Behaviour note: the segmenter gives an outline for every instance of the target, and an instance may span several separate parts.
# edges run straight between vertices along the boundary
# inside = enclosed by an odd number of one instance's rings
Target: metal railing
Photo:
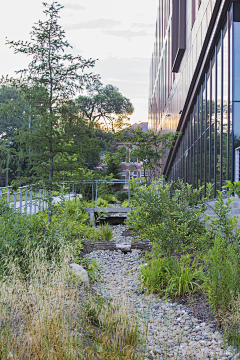
[[[48,194],[46,188],[38,188],[34,185],[28,185],[19,187],[17,191],[10,186],[4,187],[0,187],[0,198],[6,198],[7,203],[15,209],[13,210],[19,209],[20,213],[36,214],[41,211],[48,207]],[[90,185],[92,194],[92,207],[97,209],[98,189],[99,184],[122,184],[126,187],[127,185],[128,199],[130,205],[130,182],[125,179],[119,180],[115,179],[107,181],[103,180],[89,180],[62,182],[56,185],[64,185],[66,190],[67,188],[68,194],[64,196],[68,199],[70,205],[71,199],[76,199],[78,195],[76,190],[83,185]],[[61,198],[58,196],[53,196],[54,202],[58,202]],[[141,182],[141,179],[137,179],[137,182]]]
[[[3,187],[0,188],[0,198],[6,199],[7,203],[14,208],[14,210],[19,209],[20,213],[26,212],[24,213],[36,214],[40,210],[44,210],[47,206],[47,202],[46,200],[47,196],[47,192],[45,188],[39,189],[35,188],[33,189],[30,185],[19,187],[18,191],[15,190],[13,191],[11,186]]]

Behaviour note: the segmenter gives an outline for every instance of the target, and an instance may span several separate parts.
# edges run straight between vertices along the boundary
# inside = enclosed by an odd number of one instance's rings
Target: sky
[[[131,123],[147,121],[148,117],[148,98],[150,62],[153,49],[158,0],[81,0],[59,0],[60,4],[64,6],[60,13],[61,17],[60,23],[66,32],[66,38],[73,47],[71,51],[73,55],[81,55],[85,58],[99,59],[93,71],[101,76],[101,80],[104,85],[111,84],[119,88],[121,93],[132,101],[135,110],[131,118]],[[15,71],[26,67],[30,59],[23,54],[16,54],[5,44],[6,40],[28,40],[32,25],[40,19],[44,20],[42,0],[1,0],[0,25],[0,76],[15,76]]]

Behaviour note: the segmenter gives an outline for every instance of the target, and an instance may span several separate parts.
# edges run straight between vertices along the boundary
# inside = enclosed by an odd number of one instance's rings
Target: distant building
[[[163,133],[179,131],[183,134],[178,138],[165,160],[161,172],[170,180],[176,180],[180,178],[197,188],[209,182],[214,184],[214,197],[216,197],[217,190],[221,190],[227,180],[239,181],[240,112],[240,2],[227,0],[159,0],[159,7],[157,15],[155,43],[152,58],[150,76],[149,109],[149,126]]]
[[[122,166],[122,170],[121,174],[122,176],[126,181],[130,179],[139,179],[144,176],[143,167],[143,163],[141,162],[137,159],[131,158],[131,151],[128,147],[129,144],[126,139],[125,141],[117,141],[116,145],[117,145],[118,149],[119,147],[123,147],[125,148],[125,152],[123,158]],[[148,129],[148,122],[143,122],[139,124],[134,124],[129,128],[134,128],[138,126],[140,126],[145,133]],[[146,172],[145,176],[147,176],[149,172]]]

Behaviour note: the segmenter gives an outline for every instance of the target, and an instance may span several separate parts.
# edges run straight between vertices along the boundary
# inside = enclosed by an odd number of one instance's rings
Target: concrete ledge
[[[98,212],[102,211],[112,213],[126,213],[130,211],[130,208],[124,208],[118,207],[120,208],[85,208],[85,211],[88,212]]]

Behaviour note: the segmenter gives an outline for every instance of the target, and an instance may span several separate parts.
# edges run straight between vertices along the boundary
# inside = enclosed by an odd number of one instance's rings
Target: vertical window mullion
[[[212,155],[212,150],[211,146],[212,142],[212,62],[210,59],[210,74],[209,78],[210,84],[210,95],[209,100],[210,98],[209,115],[209,182],[211,182],[211,173]]]
[[[214,117],[215,122],[214,137],[214,198],[216,198],[216,187],[217,169],[217,64],[217,46],[215,46],[215,50],[214,54],[215,58],[215,107],[214,112],[215,116]]]
[[[203,168],[202,161],[202,140],[203,118],[203,86],[201,86],[200,94],[201,109],[201,113],[200,110],[200,105],[198,110],[199,118],[199,127],[198,127],[200,131],[199,138],[199,145],[200,163],[200,188],[202,185],[202,166]]]
[[[205,73],[205,105],[204,103],[205,109],[205,126],[204,139],[205,137],[204,146],[204,150],[205,154],[204,159],[204,196],[206,196],[206,190],[207,166],[207,115],[208,117],[207,108],[207,101],[208,97],[207,90],[207,73]]]
[[[222,191],[222,186],[223,168],[223,30],[221,30],[221,76],[221,113],[221,123],[220,142],[220,191]]]
[[[229,11],[227,14],[227,19],[228,37],[228,116],[227,135],[227,179],[230,180],[231,180],[230,175],[230,171],[229,166],[231,153],[230,155],[230,83],[231,85],[230,76],[230,62],[231,58],[230,53],[230,26]]]

